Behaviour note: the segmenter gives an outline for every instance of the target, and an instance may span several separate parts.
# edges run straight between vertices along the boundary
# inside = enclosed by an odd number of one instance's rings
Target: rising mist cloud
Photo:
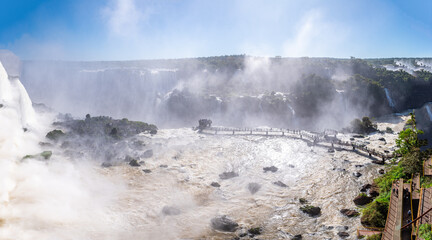
[[[338,48],[347,40],[349,27],[343,25],[340,23],[333,23],[327,19],[325,13],[318,9],[312,9],[304,14],[301,20],[297,23],[297,27],[291,38],[288,39],[283,45],[283,55],[291,57],[314,56],[333,56],[339,52]]]
[[[125,38],[131,38],[138,37],[142,31],[142,27],[145,26],[151,14],[150,8],[140,8],[137,4],[135,0],[113,0],[109,2],[107,6],[103,7],[101,11],[103,17],[106,21],[106,25],[108,32],[114,36]]]

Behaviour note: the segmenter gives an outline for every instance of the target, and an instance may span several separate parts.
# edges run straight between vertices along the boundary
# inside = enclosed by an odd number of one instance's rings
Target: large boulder
[[[302,240],[303,239],[301,234],[296,234],[298,235],[295,235],[290,239],[295,240]]]
[[[47,138],[51,140],[56,141],[60,138],[66,135],[65,134],[62,130],[60,130],[56,129],[51,131],[46,134],[46,138]]]
[[[130,163],[129,164],[129,165],[134,167],[138,167],[141,165],[138,162],[138,160],[128,155],[125,157],[125,161]]]
[[[373,198],[366,195],[367,194],[361,193],[363,194],[360,194],[356,197],[355,197],[353,201],[356,205],[360,206],[365,205],[373,201]]]
[[[254,194],[260,190],[261,186],[260,184],[253,182],[251,183],[249,183],[248,185],[248,189],[252,195],[253,194]]]
[[[347,209],[343,209],[339,211],[344,215],[348,217],[355,217],[360,215],[360,213],[358,211],[354,210]]]
[[[220,187],[220,184],[217,182],[212,182],[210,185],[214,187]]]
[[[321,209],[318,207],[313,206],[309,205],[305,205],[307,206],[300,207],[300,210],[305,213],[312,217],[313,217],[317,216],[321,214]]]
[[[254,228],[250,228],[248,231],[248,232],[251,236],[252,237],[256,235],[260,235],[262,232],[262,228],[260,227],[256,227]]]
[[[367,192],[367,190],[371,188],[372,185],[370,184],[365,184],[361,187],[360,191],[363,192]]]
[[[239,225],[237,223],[230,219],[225,215],[224,215],[220,217],[216,217],[212,219],[211,220],[211,224],[212,228],[219,231],[228,232],[232,232],[236,231]]]
[[[349,237],[349,233],[345,232],[338,232],[338,235],[339,237],[344,239],[345,238]]]
[[[379,186],[375,183],[374,182],[371,186],[371,188],[369,190],[369,195],[372,197],[377,197],[379,194]]]

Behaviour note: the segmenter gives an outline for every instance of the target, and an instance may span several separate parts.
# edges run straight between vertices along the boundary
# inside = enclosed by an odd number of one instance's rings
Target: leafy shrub
[[[371,227],[377,227],[381,228],[385,226],[387,215],[388,210],[389,202],[387,199],[383,198],[381,199],[377,199],[365,207],[362,212],[361,223],[366,226]]]
[[[421,224],[419,227],[419,238],[421,238],[425,240],[432,240],[432,229],[430,224]]]
[[[369,117],[363,117],[362,120],[358,119],[354,119],[351,123],[352,132],[363,134],[367,134],[377,130],[376,127],[377,126],[373,124]]]
[[[382,234],[375,234],[373,235],[369,236],[365,239],[370,240],[381,240]]]
[[[59,130],[55,129],[57,130],[53,130],[47,133],[46,138],[51,139],[49,140],[57,141],[59,138],[64,136],[66,134],[63,131]]]

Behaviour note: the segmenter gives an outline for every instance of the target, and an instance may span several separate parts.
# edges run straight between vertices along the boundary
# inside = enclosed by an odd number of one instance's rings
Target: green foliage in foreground
[[[421,187],[423,188],[427,188],[432,187],[432,177],[424,176],[422,176],[421,179]]]
[[[369,236],[365,239],[370,240],[381,240],[382,234],[375,234],[373,235]]]
[[[369,204],[363,209],[361,218],[362,224],[373,227],[384,227],[385,225],[388,209],[391,193],[392,184],[395,180],[402,179],[410,179],[415,174],[421,174],[422,170],[423,161],[427,155],[420,153],[420,146],[423,144],[418,140],[418,135],[423,133],[422,131],[417,129],[414,114],[411,114],[411,119],[408,121],[411,123],[410,127],[400,132],[396,143],[399,148],[396,152],[400,154],[401,158],[398,164],[391,167],[391,169],[384,175],[374,180],[378,186],[381,194],[371,203]],[[432,183],[427,179],[422,179],[424,183]]]
[[[377,199],[371,203],[366,206],[362,211],[361,223],[367,226],[374,227],[383,228],[385,225],[388,209],[389,204],[389,200],[385,198],[381,198],[383,199]]]
[[[425,240],[432,240],[432,229],[430,224],[421,224],[419,227],[419,238],[421,238]]]

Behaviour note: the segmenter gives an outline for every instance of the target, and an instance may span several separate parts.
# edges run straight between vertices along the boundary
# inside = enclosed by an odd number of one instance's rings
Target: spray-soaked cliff
[[[284,127],[300,127],[318,129],[329,127],[336,128],[345,125],[354,118],[367,115],[376,116],[422,106],[426,102],[432,101],[431,95],[427,94],[432,88],[431,72],[424,67],[411,72],[402,70],[394,71],[388,68],[390,63],[396,66],[399,62],[388,59],[375,60],[311,58],[265,58],[241,56],[217,57],[190,59],[105,62],[24,61],[22,68],[23,81],[34,101],[43,103],[61,112],[69,112],[77,116],[83,116],[87,113],[94,115],[108,115],[153,122],[161,126],[191,126],[200,118],[211,118],[220,124],[236,126],[270,125]],[[422,64],[428,61],[423,59]]]

